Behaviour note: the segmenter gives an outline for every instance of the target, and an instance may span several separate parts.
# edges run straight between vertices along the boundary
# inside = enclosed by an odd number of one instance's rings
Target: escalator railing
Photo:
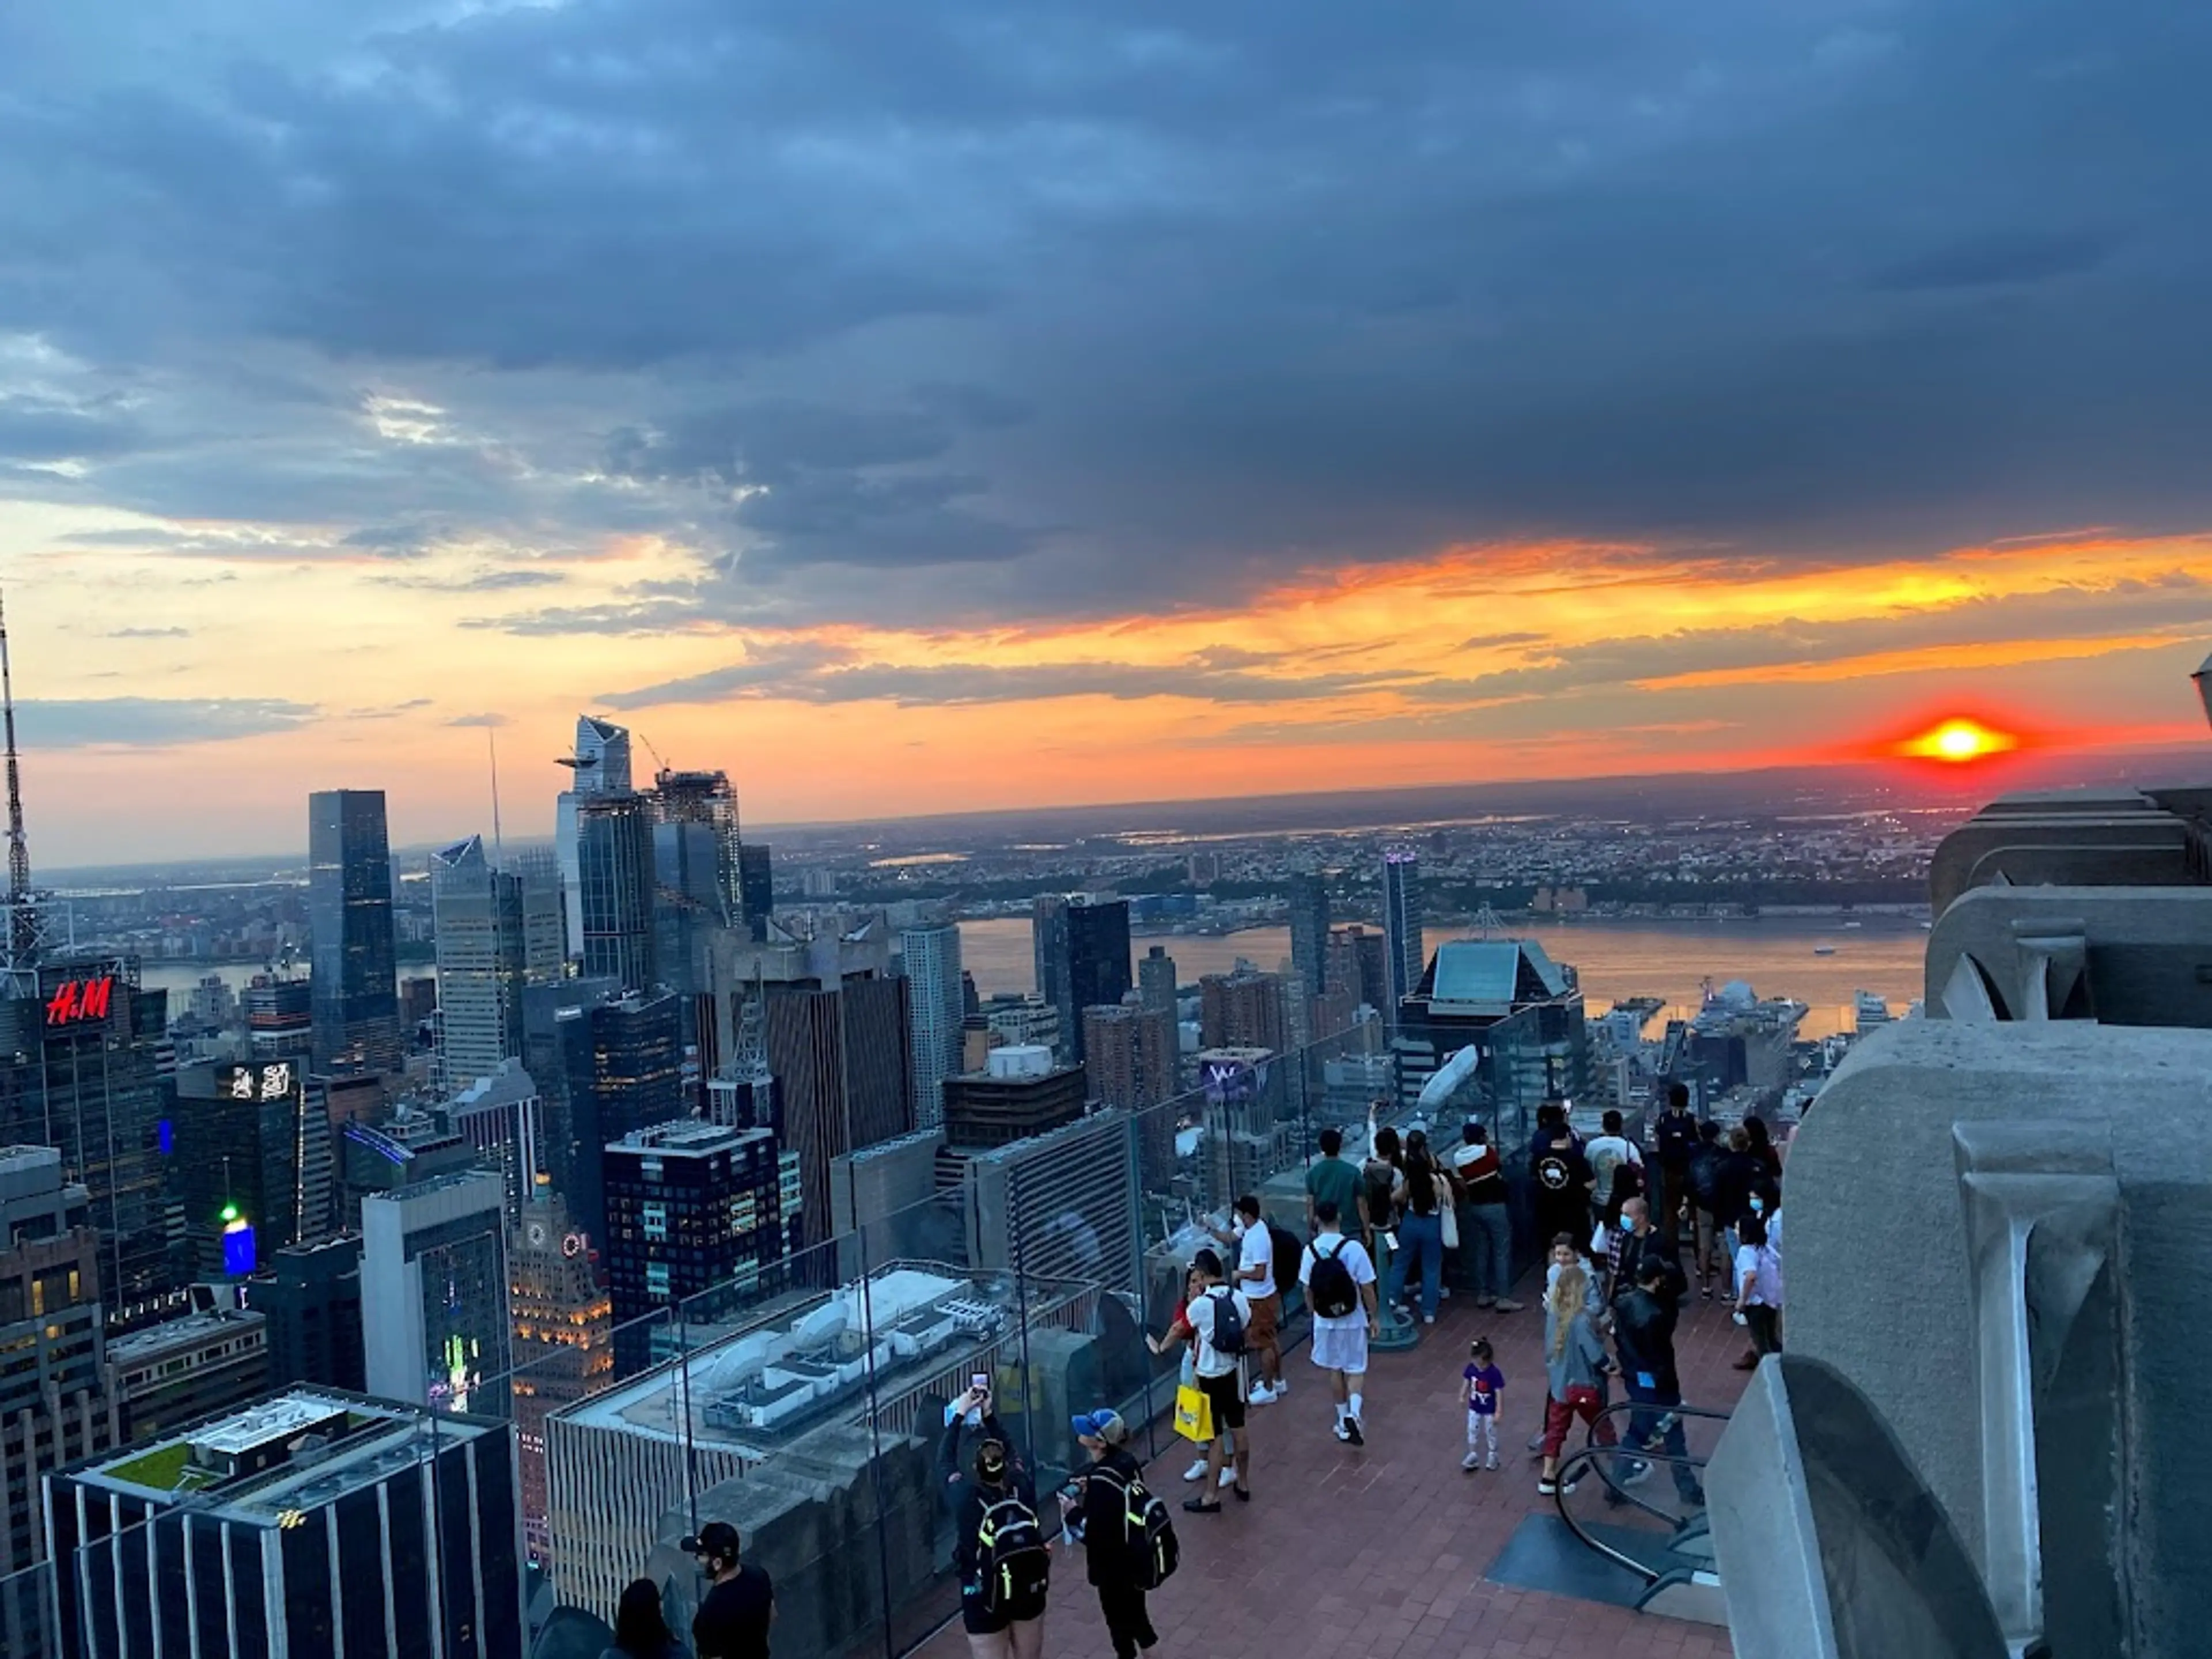
[[[1582,1545],[1635,1577],[1643,1586],[1635,1604],[1639,1610],[1718,1625],[1726,1623],[1725,1603],[1711,1543],[1703,1487],[1704,1470],[1729,1412],[1696,1406],[1655,1407],[1622,1401],[1605,1407],[1586,1432],[1584,1443],[1561,1462],[1556,1503],[1562,1520]],[[1612,1443],[1601,1443],[1598,1424],[1604,1424],[1613,1435]]]

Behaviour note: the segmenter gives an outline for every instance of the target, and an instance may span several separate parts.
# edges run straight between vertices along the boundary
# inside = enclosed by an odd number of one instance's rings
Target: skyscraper
[[[1150,1011],[1166,1014],[1171,1023],[1176,1019],[1178,1012],[1176,964],[1164,946],[1156,944],[1148,946],[1145,957],[1138,963],[1139,985],[1143,1004]]]
[[[584,933],[580,873],[580,808],[583,801],[604,793],[629,792],[632,787],[629,733],[626,728],[590,715],[579,716],[573,753],[559,762],[573,772],[573,786],[556,799],[556,854],[567,912],[567,947],[572,957],[582,957]]]
[[[174,1085],[163,1073],[167,993],[141,988],[135,957],[46,961],[33,969],[29,994],[0,997],[0,1145],[52,1146],[59,1151],[64,1169],[88,1188],[91,1221],[100,1234],[101,1280],[110,1307],[123,1306],[187,1282],[189,1272],[172,1247],[167,1224],[162,1132]]]
[[[308,920],[311,931],[315,1057],[321,1070],[397,1070],[404,1052],[398,1012],[392,881],[384,793],[380,790],[333,790],[310,795]]]
[[[1279,1054],[1288,1052],[1285,983],[1280,975],[1257,971],[1244,963],[1230,975],[1205,975],[1200,981],[1200,1042],[1205,1048],[1263,1048]]]
[[[683,996],[696,996],[709,988],[712,972],[709,962],[713,939],[733,915],[723,886],[725,853],[717,827],[708,822],[680,819],[659,821],[651,826],[653,862],[654,971],[660,981]]]
[[[1118,1006],[1094,1006],[1085,1011],[1086,1069],[1092,1099],[1131,1112],[1137,1125],[1145,1190],[1164,1191],[1175,1171],[1175,1115],[1164,1105],[1177,1091],[1178,1030],[1172,1014],[1147,1006],[1134,992]]]
[[[0,1150],[0,1352],[8,1357],[0,1371],[0,1583],[47,1557],[39,1498],[42,1474],[105,1449],[117,1438],[118,1414],[108,1391],[98,1236],[91,1223],[90,1195],[84,1186],[65,1180],[60,1152],[52,1147],[14,1146]],[[42,1650],[35,1634],[14,1624],[28,1602],[0,1589],[0,1652],[36,1654]]]
[[[252,1304],[266,1318],[270,1385],[276,1390],[307,1383],[361,1391],[365,1386],[360,1283],[361,1240],[357,1235],[343,1234],[317,1244],[276,1250],[270,1255],[269,1279],[253,1285]]]
[[[737,798],[726,774],[721,771],[683,771],[664,769],[655,775],[653,799],[657,819],[660,824],[690,824],[707,829],[713,849],[712,872],[706,885],[713,896],[716,920],[733,927],[743,918],[742,860]]]
[[[558,1196],[544,1192],[529,1206],[509,1245],[514,1369],[512,1394],[520,1462],[523,1532],[528,1560],[542,1566],[550,1561],[545,1421],[553,1412],[586,1398],[612,1380],[611,1301],[595,1280],[587,1237],[574,1226]]]
[[[1386,852],[1384,861],[1384,927],[1388,1006],[1382,1010],[1387,1022],[1396,1022],[1401,1000],[1413,994],[1419,987],[1426,962],[1418,856],[1411,848],[1398,848]]]
[[[775,910],[771,849],[767,844],[745,842],[739,848],[739,881],[742,915],[750,936],[756,941],[766,940],[768,925]]]
[[[645,796],[627,791],[598,794],[580,802],[578,836],[581,908],[582,971],[586,976],[614,978],[629,991],[648,991],[657,981],[654,947],[655,864],[650,805]]]
[[[526,982],[536,984],[555,981],[565,975],[569,951],[565,893],[556,854],[552,848],[525,848],[507,856],[503,867],[520,880],[521,890],[524,969]]]
[[[498,1174],[471,1170],[362,1199],[362,1281],[364,1343],[369,1392],[386,1399],[432,1405],[443,1411],[505,1412],[512,1341],[507,1261],[505,1188]]]
[[[711,1288],[734,1285],[741,1292],[757,1285],[763,1272],[781,1260],[782,1243],[776,1143],[770,1132],[679,1121],[635,1131],[605,1147],[609,1231],[604,1246],[615,1328],[615,1364],[625,1376],[642,1368],[654,1358],[651,1316]]]
[[[684,1115],[679,1001],[673,995],[631,995],[559,1007],[555,1016],[558,1051],[565,1078],[552,1121],[549,1162],[552,1180],[577,1224],[596,1239],[605,1236],[604,1146],[632,1131]]]
[[[1062,1054],[1079,1063],[1083,1058],[1082,1010],[1093,1006],[1117,1006],[1132,986],[1128,903],[1125,901],[1098,899],[1085,895],[1039,896],[1033,908],[1033,944],[1039,995],[1055,1008],[1060,1017],[1060,1042]]]
[[[763,1037],[769,1069],[781,1084],[787,1148],[798,1153],[804,1213],[811,1228],[820,1228],[831,1212],[828,1183],[830,1161],[839,1155],[908,1133],[915,1127],[914,1078],[909,1053],[910,986],[907,980],[863,974],[844,976],[832,983],[767,984]]]
[[[942,1121],[943,1080],[960,1069],[963,1006],[959,930],[956,925],[947,923],[903,930],[900,948],[910,990],[912,1063],[917,1124],[933,1127]]]
[[[513,1438],[508,1425],[487,1417],[425,1413],[338,1390],[295,1389],[50,1479],[47,1498],[55,1532],[57,1613],[72,1659],[130,1659],[158,1652],[172,1659],[232,1659],[240,1655],[409,1654],[521,1659],[526,1649],[515,1508]]]
[[[319,1242],[336,1229],[336,1160],[331,1121],[321,1100],[310,1097],[301,1064],[285,1060],[188,1069],[179,1074],[168,1127],[167,1199],[181,1213],[191,1273],[198,1278],[244,1277],[257,1272],[259,1260],[272,1250]]]
[[[306,978],[288,979],[264,974],[256,975],[240,995],[254,1059],[263,1061],[292,1058],[304,1064],[311,1058],[313,1048],[313,1002],[311,981]]]
[[[1330,989],[1328,953],[1330,919],[1330,898],[1325,874],[1300,872],[1291,875],[1289,881],[1289,924],[1293,970],[1304,976],[1306,994],[1318,997]]]
[[[528,959],[521,878],[493,868],[480,835],[434,852],[430,866],[438,969],[441,1079],[447,1090],[461,1090],[495,1072],[504,1060],[520,1057],[522,1047],[522,994]]]
[[[516,1060],[507,1060],[454,1096],[446,1108],[453,1129],[477,1151],[481,1165],[499,1170],[505,1186],[509,1223],[519,1222],[525,1209],[538,1196],[538,1176],[550,1171],[544,1103],[534,1080]]]
[[[944,1131],[947,1145],[960,1149],[984,1149],[1025,1139],[1082,1117],[1089,1091],[1083,1066],[1055,1064],[1052,1050],[1036,1045],[1008,1045],[989,1052],[984,1070],[945,1080]]]

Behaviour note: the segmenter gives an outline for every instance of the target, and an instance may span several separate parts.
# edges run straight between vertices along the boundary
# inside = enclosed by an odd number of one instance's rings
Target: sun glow
[[[1954,763],[1968,763],[2012,750],[2020,745],[2015,735],[1999,731],[1971,719],[1954,717],[1899,744],[1897,751],[1902,755]]]

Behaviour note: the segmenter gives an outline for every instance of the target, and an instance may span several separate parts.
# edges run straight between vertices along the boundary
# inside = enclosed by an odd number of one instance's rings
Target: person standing
[[[1650,1194],[1654,1224],[1678,1245],[1684,1212],[1688,1207],[1690,1159],[1699,1144],[1698,1123],[1690,1109],[1690,1093],[1686,1085],[1677,1082],[1668,1085],[1666,1104],[1653,1124],[1654,1158],[1657,1176]]]
[[[1725,1254],[1732,1265],[1740,1244],[1737,1230],[1743,1217],[1749,1212],[1749,1194],[1763,1176],[1764,1165],[1750,1151],[1750,1136],[1741,1124],[1729,1131],[1718,1174],[1715,1215],[1724,1241]]]
[[[1003,1437],[988,1431],[976,1446],[968,1474],[953,1474],[954,1558],[961,1593],[962,1621],[975,1659],[1037,1659],[1042,1650],[1042,1626],[1048,1589],[1048,1560],[1036,1518],[1035,1485]],[[959,1446],[959,1418],[947,1426],[939,1450],[940,1471]],[[972,1388],[957,1405],[974,1409],[988,1405],[987,1392]],[[987,1427],[995,1430],[996,1418],[986,1416]]]
[[[634,1580],[623,1591],[615,1622],[612,1644],[603,1650],[600,1659],[689,1659],[688,1650],[675,1638],[665,1620],[661,1588],[651,1579]]]
[[[1780,1254],[1771,1241],[1764,1218],[1747,1210],[1738,1225],[1738,1246],[1735,1267],[1737,1281],[1737,1322],[1747,1328],[1753,1349],[1735,1363],[1735,1370],[1754,1369],[1761,1357],[1783,1352],[1782,1322],[1784,1304],[1784,1286]]]
[[[1339,1127],[1322,1127],[1316,1138],[1320,1155],[1306,1172],[1307,1227],[1309,1237],[1319,1231],[1316,1209],[1322,1201],[1334,1204],[1347,1237],[1362,1237],[1366,1224],[1360,1166],[1342,1156],[1343,1137]]]
[[[1578,1419],[1590,1425],[1595,1443],[1604,1446],[1615,1444],[1618,1437],[1609,1418],[1602,1414],[1601,1380],[1609,1363],[1590,1306],[1592,1291],[1589,1277],[1579,1265],[1564,1268],[1552,1291],[1546,1331],[1547,1402],[1540,1495],[1551,1496],[1563,1490],[1558,1478],[1562,1450],[1572,1424]],[[1568,1481],[1564,1490],[1571,1491],[1575,1482]]]
[[[712,1583],[692,1621],[692,1637],[697,1659],[769,1659],[770,1630],[777,1613],[773,1585],[766,1571],[742,1562],[739,1534],[734,1525],[719,1521],[708,1522],[696,1535],[683,1539],[680,1548],[696,1559]]]
[[[1468,1412],[1468,1448],[1461,1468],[1471,1471],[1480,1466],[1492,1471],[1498,1469],[1497,1424],[1505,1378],[1495,1364],[1492,1345],[1486,1339],[1477,1339],[1471,1344],[1469,1362],[1462,1373],[1462,1400]]]
[[[1403,1300],[1409,1272],[1418,1263],[1421,1273],[1419,1313],[1423,1324],[1434,1324],[1438,1304],[1443,1245],[1443,1209],[1449,1201],[1449,1188],[1429,1154],[1425,1134],[1416,1130],[1406,1146],[1392,1200],[1398,1209],[1397,1231],[1400,1246],[1391,1260],[1386,1298],[1393,1306]]]
[[[1613,1254],[1613,1267],[1607,1285],[1607,1302],[1609,1306],[1643,1281],[1644,1264],[1656,1261],[1662,1266],[1669,1294],[1678,1301],[1687,1293],[1686,1279],[1676,1260],[1674,1243],[1653,1224],[1646,1200],[1632,1197],[1622,1203]]]
[[[1288,1393],[1282,1377],[1279,1334],[1281,1304],[1275,1279],[1273,1236],[1256,1195],[1246,1194],[1236,1200],[1234,1229],[1222,1241],[1238,1251],[1234,1285],[1249,1299],[1253,1313],[1246,1334],[1246,1352],[1257,1357],[1261,1377],[1249,1393],[1252,1406],[1269,1405]]]
[[[1164,1356],[1170,1349],[1181,1346],[1178,1385],[1182,1387],[1195,1387],[1195,1334],[1189,1322],[1188,1307],[1201,1289],[1194,1269],[1187,1270],[1183,1298],[1176,1307],[1165,1335],[1160,1339],[1147,1338],[1147,1344],[1153,1354]],[[1185,1482],[1196,1482],[1209,1474],[1211,1440],[1194,1443],[1194,1460],[1182,1474]],[[1233,1475],[1233,1471],[1224,1471],[1224,1480]]]
[[[1367,1367],[1370,1339],[1380,1333],[1376,1269],[1362,1243],[1344,1235],[1334,1203],[1325,1200],[1316,1206],[1319,1231],[1302,1255],[1298,1277],[1312,1314],[1311,1363],[1330,1374],[1335,1413],[1334,1437],[1354,1446],[1364,1444],[1364,1378]]]
[[[1708,1119],[1698,1125],[1698,1144],[1691,1154],[1688,1170],[1690,1203],[1694,1212],[1696,1267],[1703,1299],[1711,1301],[1716,1277],[1726,1282],[1729,1265],[1719,1255],[1719,1227],[1717,1212],[1720,1202],[1721,1175],[1724,1155],[1719,1143],[1719,1127]]]
[[[1624,1119],[1620,1110],[1608,1109],[1601,1115],[1601,1134],[1589,1143],[1583,1152],[1589,1169],[1590,1180],[1591,1227],[1607,1224],[1617,1212],[1618,1194],[1615,1188],[1622,1171],[1633,1168],[1640,1173],[1642,1158],[1640,1149],[1624,1134]],[[1620,1183],[1622,1192],[1628,1190],[1626,1182]]]
[[[1091,1462],[1071,1479],[1080,1496],[1073,1500],[1063,1498],[1063,1507],[1079,1513],[1088,1581],[1095,1589],[1117,1659],[1131,1659],[1157,1645],[1158,1638],[1149,1619],[1146,1583],[1139,1573],[1139,1547],[1143,1540],[1130,1538],[1130,1516],[1137,1507],[1131,1494],[1143,1492],[1142,1469],[1127,1449],[1128,1430],[1123,1419],[1109,1408],[1075,1416],[1072,1426]]]
[[[1217,1493],[1224,1466],[1233,1468],[1233,1488],[1239,1502],[1249,1502],[1249,1440],[1247,1430],[1243,1353],[1253,1308],[1249,1296],[1226,1283],[1221,1258],[1211,1249],[1200,1249],[1192,1265],[1202,1289],[1190,1305],[1189,1316],[1198,1346],[1194,1367],[1197,1387],[1206,1396],[1216,1435],[1208,1452],[1209,1473],[1198,1495],[1184,1501],[1183,1509],[1194,1513],[1218,1513],[1223,1507]],[[1228,1449],[1233,1442],[1233,1465],[1228,1464]]]
[[[1590,1176],[1578,1139],[1571,1130],[1564,1104],[1549,1102],[1539,1109],[1537,1127],[1529,1147],[1530,1170],[1538,1237],[1547,1239],[1566,1232],[1579,1241],[1587,1241],[1590,1234],[1588,1209]]]
[[[1457,1182],[1463,1276],[1480,1308],[1495,1307],[1500,1312],[1519,1311],[1522,1304],[1510,1299],[1512,1233],[1507,1187],[1496,1149],[1489,1144],[1486,1128],[1479,1120],[1468,1120],[1462,1127],[1462,1146],[1452,1155],[1453,1172]]]
[[[1679,1269],[1656,1249],[1640,1255],[1630,1268],[1632,1282],[1613,1304],[1615,1340],[1626,1393],[1637,1407],[1623,1443],[1632,1450],[1644,1450],[1656,1441],[1669,1460],[1677,1492],[1686,1505],[1702,1506],[1705,1498],[1688,1457],[1686,1433],[1677,1411],[1682,1401],[1673,1337],[1680,1317]],[[1620,1485],[1632,1486],[1649,1476],[1650,1464],[1640,1460],[1620,1476]]]

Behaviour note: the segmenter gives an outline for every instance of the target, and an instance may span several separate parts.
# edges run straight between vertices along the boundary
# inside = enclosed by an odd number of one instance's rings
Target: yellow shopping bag
[[[1179,1387],[1176,1401],[1176,1435],[1195,1443],[1209,1442],[1214,1436],[1210,1399],[1195,1386],[1185,1384]]]

